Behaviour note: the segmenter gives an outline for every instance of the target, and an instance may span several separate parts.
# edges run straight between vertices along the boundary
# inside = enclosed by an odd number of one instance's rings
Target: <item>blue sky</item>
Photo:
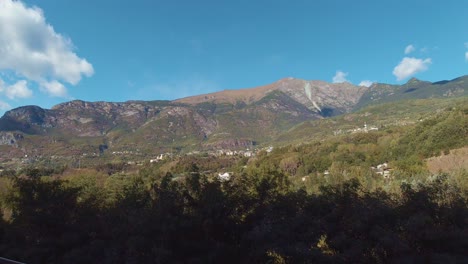
[[[58,103],[74,99],[93,101],[114,101],[171,99],[226,89],[248,88],[267,84],[286,77],[335,82],[349,81],[357,85],[368,85],[372,82],[404,83],[411,77],[432,81],[451,79],[468,73],[468,1],[428,1],[322,0],[314,1],[282,0],[216,1],[212,0],[186,1],[179,0],[163,1],[56,0],[24,1],[0,0],[0,93],[0,112],[29,103],[48,108]]]

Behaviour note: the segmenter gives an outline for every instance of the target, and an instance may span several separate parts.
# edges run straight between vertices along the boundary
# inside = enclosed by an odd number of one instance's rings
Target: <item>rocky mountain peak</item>
[[[38,106],[34,106],[30,105],[31,106],[25,106],[14,109],[11,110],[6,112],[4,116],[8,118],[12,118],[16,120],[19,120],[30,123],[41,123],[43,120],[46,114],[46,110],[45,110]]]
[[[416,83],[420,82],[420,80],[414,77],[410,78],[407,82],[407,84]]]

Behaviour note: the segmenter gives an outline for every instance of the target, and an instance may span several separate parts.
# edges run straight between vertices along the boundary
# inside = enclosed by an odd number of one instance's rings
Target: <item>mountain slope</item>
[[[295,101],[305,106],[310,110],[322,115],[327,116],[335,114],[344,113],[350,111],[359,100],[362,95],[368,88],[360,86],[355,86],[349,83],[334,83],[332,84],[321,81],[309,81],[291,78],[286,78],[269,85],[250,89],[232,90],[227,90],[208,94],[189,97],[176,100],[176,102],[184,103],[194,105],[209,102],[218,104],[223,103],[235,104],[239,103],[250,104],[259,101],[273,91],[280,91]]]
[[[297,144],[310,141],[319,140],[338,135],[360,132],[365,132],[364,129],[373,130],[384,130],[389,128],[393,129],[416,124],[437,113],[453,107],[460,107],[468,104],[468,97],[463,97],[459,98],[445,98],[421,99],[398,101],[373,105],[365,107],[357,111],[348,114],[325,119],[308,121],[301,123],[275,138],[272,143],[279,145],[295,143]]]
[[[377,83],[372,85],[362,96],[354,109],[358,109],[369,105],[399,101],[400,100],[434,98],[442,98],[466,96],[468,95],[468,75],[467,75],[448,81],[441,81],[433,83],[419,80],[415,78],[410,79],[406,84],[400,85],[393,85]]]
[[[35,106],[24,106],[7,112],[0,120],[0,159],[27,156],[51,156],[100,155],[115,152],[131,152],[149,156],[167,151],[189,149],[245,148],[257,144],[266,144],[273,141],[284,142],[292,139],[284,133],[291,129],[294,140],[304,140],[312,134],[324,134],[315,129],[310,121],[321,119],[355,111],[369,105],[380,105],[386,102],[398,102],[402,100],[424,98],[449,98],[467,95],[468,77],[464,76],[453,80],[434,83],[425,82],[414,79],[403,85],[375,84],[369,88],[357,86],[347,83],[332,84],[320,81],[309,81],[291,78],[287,78],[265,86],[249,89],[226,91],[184,98],[173,101],[131,101],[119,103],[111,102],[86,102],[77,100],[60,104],[50,109],[45,109]],[[373,114],[376,119],[384,118],[385,112]],[[387,110],[398,109],[397,105],[382,106]],[[342,122],[333,118],[330,122]]]

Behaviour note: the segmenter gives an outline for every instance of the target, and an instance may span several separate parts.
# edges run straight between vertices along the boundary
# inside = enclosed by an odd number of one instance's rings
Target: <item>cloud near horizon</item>
[[[404,51],[405,54],[409,54],[413,52],[414,50],[415,52],[415,47],[411,44],[407,46]]]
[[[0,101],[0,110],[6,110],[11,109],[11,105],[10,105],[7,103],[3,101]]]
[[[341,71],[336,71],[336,73],[334,77],[332,79],[333,83],[338,83],[349,82],[346,78],[348,75],[348,73]]]
[[[468,51],[466,51],[465,54],[465,60],[468,61]],[[465,48],[468,49],[468,42],[465,42]]]
[[[359,85],[360,86],[369,87],[375,82],[373,82],[369,80],[364,80],[360,82]]]
[[[37,7],[28,7],[22,1],[4,0],[0,0],[0,71],[12,71],[15,75],[16,82],[13,86],[27,80],[38,84],[41,90],[52,96],[66,97],[67,92],[63,83],[74,85],[78,84],[83,76],[91,77],[94,73],[93,66],[85,59],[78,57],[74,51],[74,47],[71,40],[54,31],[52,25],[48,24],[42,10]],[[26,89],[22,90],[27,94]],[[21,98],[15,95],[14,98]]]
[[[400,62],[394,69],[393,71],[393,75],[396,76],[398,81],[400,81],[413,76],[418,73],[426,71],[432,63],[432,62],[431,58],[421,59],[416,58],[412,57],[404,57]]]
[[[27,81],[23,80],[17,81],[15,84],[11,85],[6,85],[4,81],[0,78],[0,93],[2,93],[8,98],[12,100],[14,100],[18,98],[28,98],[32,96],[33,95],[33,91],[27,87]]]
[[[67,91],[65,87],[62,83],[59,82],[54,80],[55,81],[48,82],[44,82],[40,84],[40,90],[54,97],[67,97]]]

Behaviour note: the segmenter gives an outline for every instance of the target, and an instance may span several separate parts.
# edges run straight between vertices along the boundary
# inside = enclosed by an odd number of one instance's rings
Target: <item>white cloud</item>
[[[82,76],[91,76],[94,72],[93,67],[88,61],[77,56],[73,50],[74,48],[71,40],[54,31],[54,28],[47,22],[42,10],[37,7],[28,7],[20,1],[6,0],[0,0],[0,70],[13,71],[20,78],[24,78],[38,83],[49,82],[65,82],[75,86],[81,80]]]
[[[346,78],[346,76],[349,74],[341,71],[337,71],[335,75],[332,80],[334,84],[335,83],[338,83],[349,82]]]
[[[468,62],[468,51],[466,52],[465,53],[465,58]],[[464,44],[466,49],[467,48],[468,50],[468,42],[465,42]]]
[[[50,82],[45,82],[41,83],[41,90],[45,92],[51,96],[58,97],[67,97],[67,91],[63,84],[57,81],[52,81]]]
[[[0,102],[0,110],[6,110],[11,109],[11,107],[8,103],[1,101]]]
[[[3,80],[0,80],[0,92],[6,94],[4,95],[10,99],[24,98],[28,98],[32,96],[33,92],[28,88],[26,80],[22,80],[18,81],[14,84],[9,86],[4,84]]]
[[[414,50],[415,52],[415,47],[411,44],[407,46],[404,51],[405,54],[409,54],[413,52]]]
[[[430,58],[425,59],[421,59],[409,57],[404,57],[400,63],[394,68],[393,73],[397,78],[398,81],[400,81],[416,74],[417,73],[422,72],[427,70],[429,66],[432,62]]]
[[[372,81],[368,80],[364,80],[360,82],[359,85],[360,86],[370,87],[373,83]]]

